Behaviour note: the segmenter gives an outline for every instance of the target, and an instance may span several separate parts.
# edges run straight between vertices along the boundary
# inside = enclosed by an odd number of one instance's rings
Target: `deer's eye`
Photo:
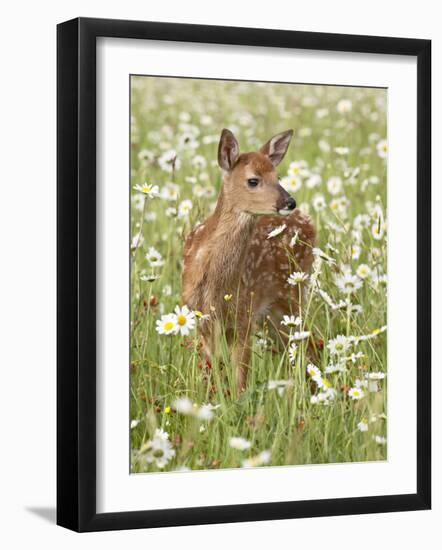
[[[258,186],[259,182],[260,181],[256,178],[250,178],[247,180],[248,186],[253,188]]]

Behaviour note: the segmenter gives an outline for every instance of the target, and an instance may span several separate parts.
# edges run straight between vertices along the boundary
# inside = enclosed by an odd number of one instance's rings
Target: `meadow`
[[[131,469],[133,473],[184,470],[352,462],[386,460],[387,454],[387,227],[386,223],[387,167],[387,90],[326,86],[213,81],[138,76],[131,79],[131,343],[130,386]],[[275,134],[293,127],[294,134],[288,153],[277,169],[283,186],[296,198],[298,207],[312,217],[318,232],[313,273],[309,276],[307,294],[299,318],[283,319],[283,327],[291,336],[286,349],[278,349],[265,329],[254,333],[251,367],[247,389],[237,399],[234,386],[234,374],[227,345],[221,345],[222,353],[211,365],[201,359],[198,342],[198,322],[211,312],[190,312],[181,301],[182,246],[186,235],[213,210],[222,180],[216,158],[221,129],[232,129],[244,151],[256,150]],[[284,230],[282,218],[271,237],[276,239]]]

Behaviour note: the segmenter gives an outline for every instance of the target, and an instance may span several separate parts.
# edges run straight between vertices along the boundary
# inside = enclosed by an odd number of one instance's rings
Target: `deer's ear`
[[[287,151],[289,144],[293,134],[293,130],[291,129],[276,135],[269,140],[259,151],[268,156],[275,167],[279,164],[285,155]]]
[[[235,137],[231,131],[227,129],[223,129],[220,140],[218,150],[218,161],[219,165],[223,170],[230,171],[233,167],[239,156],[239,145]]]

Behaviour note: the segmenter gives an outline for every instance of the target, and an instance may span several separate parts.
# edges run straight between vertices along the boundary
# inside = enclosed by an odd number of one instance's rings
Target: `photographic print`
[[[130,182],[131,238],[128,248],[130,267],[130,425],[131,473],[141,473],[375,461],[387,460],[387,89],[283,83],[214,80],[134,75],[130,76],[131,156]]]

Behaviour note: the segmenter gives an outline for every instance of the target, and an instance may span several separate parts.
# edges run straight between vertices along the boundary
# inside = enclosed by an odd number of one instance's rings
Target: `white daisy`
[[[195,325],[195,313],[189,310],[186,304],[181,308],[177,305],[174,311],[175,313],[176,322],[175,329],[177,333],[180,333],[185,336],[189,334],[190,330],[194,329]]]
[[[177,216],[177,209],[174,207],[168,207],[165,209],[165,213],[167,217],[173,218]]]
[[[354,386],[360,389],[362,388],[366,388],[368,387],[368,383],[366,380],[362,380],[358,378],[354,381]]]
[[[322,212],[327,205],[324,195],[321,193],[316,193],[312,200],[312,204],[313,208],[316,212]]]
[[[144,219],[149,222],[154,221],[157,219],[157,213],[153,211],[150,211],[145,213],[145,217]]]
[[[151,267],[159,267],[164,265],[164,261],[161,254],[155,247],[151,246],[146,254],[145,257],[148,261]]]
[[[177,157],[177,153],[174,149],[170,149],[161,155],[162,156],[158,159],[158,163],[162,170],[168,173],[172,173],[174,169],[178,171],[181,166],[181,160]]]
[[[346,155],[349,153],[350,149],[348,147],[344,147],[342,146],[340,147],[335,147],[334,150],[338,155]]]
[[[155,197],[159,196],[159,189],[158,185],[156,185],[150,184],[146,182],[141,185],[137,183],[134,187],[134,191],[135,190],[142,193],[147,197],[151,199]]]
[[[338,288],[345,294],[351,294],[355,292],[362,287],[362,283],[361,279],[354,275],[350,272],[347,272],[342,275],[336,276],[335,281]]]
[[[316,115],[318,119],[320,119],[324,118],[329,115],[329,110],[326,108],[321,108],[316,110]]]
[[[289,245],[290,247],[294,247],[296,244],[298,240],[299,230],[296,230],[293,236],[290,241]]]
[[[179,120],[182,122],[190,122],[191,118],[191,117],[190,113],[186,112],[187,111],[183,111],[179,113]]]
[[[385,373],[381,372],[371,372],[373,373],[368,373],[365,375],[367,379],[372,380],[381,380],[385,378]]]
[[[300,176],[298,175],[291,175],[281,178],[280,183],[283,188],[290,193],[295,193],[299,191],[301,189],[302,185],[302,180]]]
[[[331,195],[335,195],[339,194],[342,190],[342,179],[338,176],[333,176],[328,179],[327,184],[327,188],[329,192]]]
[[[333,309],[335,305],[332,299],[328,293],[322,289],[319,288],[318,290],[319,294],[329,307]]]
[[[332,364],[331,362],[325,369],[325,373],[327,374],[338,373],[336,372],[341,373],[346,372],[346,368],[344,364],[340,363]]]
[[[162,315],[161,319],[156,321],[156,330],[159,334],[164,335],[168,335],[176,333],[176,328],[177,320],[175,314],[165,314],[167,315]]]
[[[370,227],[370,216],[367,214],[359,214],[354,218],[353,223],[354,228],[359,230],[366,229]]]
[[[299,137],[308,137],[312,135],[312,129],[308,127],[303,127],[305,128],[300,128],[298,132]]]
[[[196,413],[196,417],[201,420],[207,421],[211,419],[214,415],[213,410],[214,407],[209,404],[203,404],[198,409]]]
[[[355,342],[357,343],[375,338],[380,334],[386,331],[387,327],[385,324],[383,327],[373,330],[372,333],[366,335],[362,335],[354,338]]]
[[[368,424],[365,420],[361,420],[357,425],[358,430],[362,432],[364,432],[368,431]]]
[[[336,260],[325,253],[324,251],[317,247],[314,247],[312,250],[313,255],[317,258],[320,258],[331,264],[336,264]]]
[[[295,342],[291,342],[291,343],[288,350],[289,359],[292,364],[296,362],[296,358],[297,346]]]
[[[192,402],[187,396],[183,396],[178,398],[173,402],[172,403],[172,407],[178,412],[182,414],[188,415],[193,414],[193,410],[194,411]]]
[[[139,454],[147,463],[151,463],[155,462],[156,466],[161,469],[165,467],[168,463],[175,455],[175,451],[172,446],[172,445],[168,439],[168,433],[160,429],[156,429],[155,432],[154,437],[149,441],[140,449]]]
[[[153,282],[159,279],[160,277],[159,275],[152,273],[147,273],[146,271],[142,271],[140,275],[140,280],[146,282]]]
[[[243,461],[241,466],[245,468],[258,467],[269,463],[271,456],[271,454],[269,450],[265,450],[260,453],[256,456],[249,459]]]
[[[138,158],[141,162],[148,163],[152,163],[155,158],[155,154],[151,151],[146,149],[142,149],[138,154]]]
[[[312,205],[314,209],[316,212],[320,212],[324,210],[326,206],[325,196],[319,193],[315,194],[312,200]]]
[[[308,364],[306,368],[307,372],[311,378],[315,380],[317,377],[317,379],[321,378],[321,373],[320,369],[316,366],[310,363],[311,364]]]
[[[379,435],[373,435],[373,439],[377,444],[382,445],[386,445],[387,441],[388,440],[384,437]]]
[[[364,355],[362,352],[356,352],[358,353],[352,353],[347,360],[351,361],[354,365],[357,361],[357,360],[365,356]]]
[[[192,165],[196,168],[200,169],[204,169],[207,165],[207,160],[201,155],[195,155],[192,160]]]
[[[307,188],[312,189],[320,185],[322,181],[322,179],[320,175],[315,173],[316,174],[313,174],[307,179],[305,183]]]
[[[302,283],[303,282],[308,278],[307,274],[303,272],[294,272],[292,273],[291,273],[287,280],[287,282],[291,285],[295,286]]]
[[[180,204],[178,208],[178,218],[183,218],[188,217],[189,214],[193,207],[193,202],[189,199],[184,199]]]
[[[338,113],[342,114],[349,113],[352,109],[352,101],[348,99],[345,98],[340,100],[337,104],[336,108],[338,112]]]
[[[285,326],[290,327],[300,326],[302,322],[301,318],[298,316],[290,315],[284,315],[281,324]]]
[[[358,387],[352,387],[348,392],[349,397],[351,397],[353,401],[354,400],[359,400],[363,398],[365,394],[364,393],[362,389]]]
[[[161,193],[160,195],[162,199],[169,201],[175,201],[178,199],[180,191],[180,187],[176,184],[172,182],[167,182],[162,188]]]
[[[135,250],[143,243],[144,239],[144,238],[142,234],[138,232],[133,236],[130,247],[133,252]]]
[[[271,346],[271,342],[269,339],[265,338],[259,338],[256,340],[256,344],[262,349],[267,349]]]
[[[301,160],[299,161],[294,161],[290,163],[289,167],[287,172],[289,176],[300,177],[306,177],[309,175],[308,164],[305,160]]]
[[[331,148],[330,144],[325,140],[321,139],[318,143],[318,146],[321,151],[321,152],[326,153],[330,152]]]
[[[163,287],[162,291],[163,295],[167,296],[171,296],[172,294],[172,289],[171,285],[167,284]]]
[[[324,397],[327,401],[330,400],[334,400],[336,396],[336,390],[328,385],[331,383],[326,379],[322,377],[322,387],[324,388],[320,395]]]
[[[298,341],[306,339],[310,337],[310,331],[294,331],[290,336],[290,341]]]
[[[346,353],[350,346],[350,342],[349,338],[343,335],[339,335],[333,339],[328,341],[327,347],[332,355],[341,355]]]
[[[370,267],[366,264],[360,264],[356,270],[356,274],[359,278],[364,280],[365,279],[370,276],[371,272],[371,271]]]
[[[203,115],[202,115],[200,119],[200,123],[205,126],[212,124],[213,120],[211,116],[209,115],[205,114]]]
[[[351,258],[355,260],[359,259],[360,255],[362,250],[360,245],[356,244],[353,244],[351,248]]]
[[[272,238],[282,233],[286,228],[287,227],[286,224],[281,224],[283,225],[278,226],[268,233],[267,238],[268,239]]]
[[[375,380],[373,381],[369,380],[367,386],[369,392],[371,393],[375,393],[379,391],[380,389],[380,387],[377,381]]]
[[[269,380],[267,386],[268,390],[272,390],[276,389],[279,396],[283,395],[287,387],[288,387],[292,386],[294,382],[293,382],[292,378],[287,380]]]
[[[252,444],[248,441],[245,439],[241,437],[230,437],[229,440],[229,446],[234,449],[239,450],[246,450],[251,448]]]
[[[386,139],[382,139],[377,143],[376,147],[378,156],[381,158],[386,158],[388,155],[388,143]]]
[[[383,224],[379,220],[372,225],[371,231],[372,235],[375,240],[380,240],[383,238],[384,234],[384,229]]]
[[[199,184],[195,184],[193,187],[192,192],[193,190],[193,194],[196,198],[200,198],[204,197],[206,192],[205,187]]]

